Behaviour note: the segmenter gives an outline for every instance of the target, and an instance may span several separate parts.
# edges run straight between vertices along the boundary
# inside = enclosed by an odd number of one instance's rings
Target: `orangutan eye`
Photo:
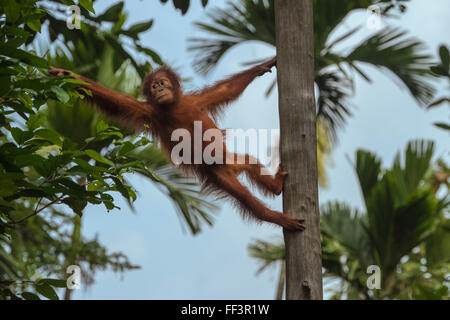
[[[162,83],[160,84],[164,86],[165,85],[165,81],[163,80],[162,79],[160,83]]]
[[[152,87],[154,88],[152,89],[154,89],[158,88],[157,87],[156,83],[155,85],[154,83]]]

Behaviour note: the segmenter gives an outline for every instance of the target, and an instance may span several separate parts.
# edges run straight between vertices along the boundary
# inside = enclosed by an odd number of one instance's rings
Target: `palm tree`
[[[330,202],[321,207],[321,222],[324,275],[329,279],[339,279],[340,287],[335,290],[333,298],[363,299],[384,298],[417,299],[423,298],[432,299],[447,297],[448,291],[448,271],[450,266],[449,243],[450,232],[448,214],[450,205],[448,189],[446,197],[438,197],[434,169],[431,163],[434,147],[433,142],[413,141],[408,144],[403,160],[397,155],[391,168],[382,170],[380,159],[373,153],[362,150],[357,150],[355,167],[365,205],[365,211],[360,211],[340,202]],[[249,246],[250,254],[262,262],[264,268],[284,261],[284,247],[283,243],[273,244],[262,241],[257,241]],[[381,290],[369,290],[366,285],[367,277],[367,268],[372,265],[380,266],[381,274]]]
[[[382,8],[382,13],[387,16],[395,6],[390,0],[379,1],[369,0],[346,0],[338,1],[314,0],[315,66],[315,82],[318,93],[317,104],[319,156],[329,155],[330,151],[329,144],[337,141],[336,130],[344,125],[351,112],[347,99],[353,91],[354,73],[361,75],[365,80],[370,81],[369,77],[362,68],[365,65],[371,65],[398,78],[401,85],[406,87],[413,97],[420,103],[426,105],[435,93],[426,80],[432,75],[429,70],[430,56],[423,53],[423,43],[408,36],[406,32],[389,28],[382,29],[364,40],[355,46],[350,46],[343,50],[336,50],[338,44],[342,44],[364,26],[356,27],[337,38],[333,36],[336,29],[352,11],[365,9],[370,5],[376,3]],[[194,68],[202,74],[206,74],[216,66],[225,54],[237,45],[250,41],[258,41],[275,47],[275,33],[274,0],[237,0],[228,2],[225,9],[216,8],[207,14],[212,23],[198,22],[194,24],[208,35],[204,37],[191,38],[189,50],[195,52]],[[276,78],[266,92],[268,95],[276,85]],[[324,171],[319,171],[319,180],[324,181]],[[319,157],[319,169],[323,160]],[[404,5],[398,5],[400,9],[404,10]]]

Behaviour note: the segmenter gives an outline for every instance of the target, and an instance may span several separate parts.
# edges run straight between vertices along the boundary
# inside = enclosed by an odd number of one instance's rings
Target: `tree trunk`
[[[292,232],[284,231],[284,236],[286,248],[286,300],[297,300],[322,299],[322,282],[321,249],[319,222],[316,129],[316,111],[314,95],[314,45],[312,0],[275,0],[275,7],[277,60],[280,125],[280,144],[281,162],[284,170],[288,171],[283,193],[283,207],[284,213],[294,217],[305,219],[306,230],[302,232]]]

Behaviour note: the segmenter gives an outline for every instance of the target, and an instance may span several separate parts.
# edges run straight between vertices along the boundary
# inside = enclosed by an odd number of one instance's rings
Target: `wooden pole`
[[[294,232],[284,231],[284,236],[286,248],[286,300],[299,300],[322,299],[322,276],[321,247],[319,223],[317,162],[316,121],[316,111],[314,95],[314,50],[313,11],[312,0],[275,0],[276,38],[280,125],[280,149],[282,166],[289,174],[284,185],[283,198],[283,207],[284,213],[294,217],[305,219],[306,230],[302,232]]]

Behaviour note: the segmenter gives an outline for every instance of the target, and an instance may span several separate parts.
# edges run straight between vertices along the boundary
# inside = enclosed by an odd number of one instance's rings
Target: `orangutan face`
[[[155,78],[150,85],[150,91],[153,98],[158,104],[169,104],[174,102],[175,96],[174,92],[173,85],[169,79],[166,74],[162,73],[156,75]]]

